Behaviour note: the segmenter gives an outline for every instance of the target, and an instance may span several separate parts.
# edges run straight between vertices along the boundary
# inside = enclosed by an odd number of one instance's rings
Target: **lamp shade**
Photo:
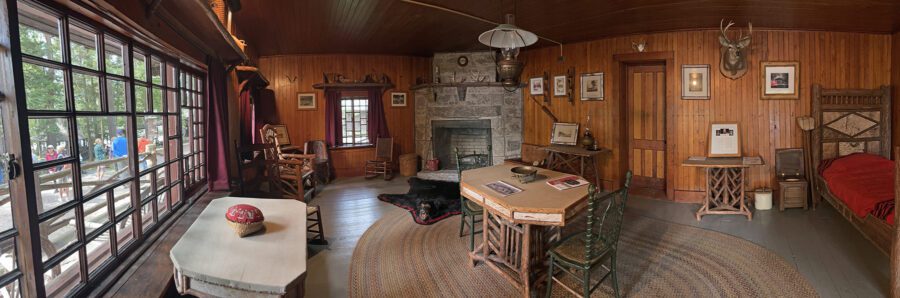
[[[511,24],[501,24],[496,27],[481,34],[477,39],[483,44],[495,48],[508,49],[525,47],[534,44],[538,38],[534,33],[521,29]]]

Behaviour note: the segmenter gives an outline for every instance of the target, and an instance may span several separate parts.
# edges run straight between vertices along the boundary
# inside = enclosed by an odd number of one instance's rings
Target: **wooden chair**
[[[307,205],[307,236],[309,240],[309,244],[318,245],[328,245],[328,243],[325,239],[324,229],[322,223],[320,208],[319,206],[311,206]]]
[[[275,144],[274,140],[271,142],[264,137],[266,131],[274,131],[275,135],[275,139],[279,145],[281,151],[285,153],[296,154],[305,154],[300,147],[292,145],[289,134],[287,130],[287,126],[282,124],[266,124],[259,130],[260,134],[263,144]]]
[[[320,182],[326,184],[331,182],[332,176],[332,163],[330,159],[330,153],[324,140],[312,140],[306,142],[304,145],[304,154],[312,154],[316,156],[314,164],[315,166],[315,171]]]
[[[376,177],[379,175],[384,175],[384,180],[390,180],[393,176],[393,138],[378,138],[376,142],[376,156],[374,160],[367,161],[365,168],[365,176],[367,179]]]
[[[245,196],[250,195],[259,196],[261,186],[265,180],[265,170],[266,163],[263,151],[268,148],[274,149],[274,144],[253,144],[243,147],[238,145],[238,141],[235,141],[235,159],[237,163],[237,181],[235,181],[237,191],[232,195]]]
[[[616,297],[620,296],[617,281],[616,269],[617,247],[629,188],[632,176],[631,170],[626,175],[624,187],[611,193],[602,196],[595,185],[590,184],[586,226],[585,231],[569,236],[552,245],[549,251],[550,259],[547,280],[546,298],[551,296],[553,283],[557,282],[567,290],[582,297],[589,297],[594,290],[608,277],[612,276],[612,284]],[[553,277],[554,271],[557,267],[563,272],[573,275],[574,279],[580,281],[582,285],[581,293],[572,289]],[[607,271],[596,285],[591,285],[591,273],[598,265]],[[603,264],[609,259],[609,268]]]
[[[311,155],[286,153],[282,151],[282,147],[276,135],[275,129],[268,124],[261,129],[261,136],[266,143],[270,143],[276,145],[268,147],[263,151],[267,163],[268,173],[270,180],[270,190],[275,190],[280,191],[283,197],[295,199],[306,202],[312,199],[315,193],[316,188],[315,173],[313,170],[313,163],[315,156]]]
[[[460,195],[461,210],[462,214],[461,219],[459,237],[465,236],[464,232],[467,225],[469,229],[469,241],[470,251],[474,250],[474,239],[475,235],[483,232],[475,229],[476,224],[482,222],[483,218],[483,207]],[[486,167],[491,165],[490,154],[478,154],[474,152],[468,155],[460,155],[458,147],[454,151],[456,156],[458,177],[461,181],[463,171],[471,169]],[[490,145],[487,150],[490,152]]]

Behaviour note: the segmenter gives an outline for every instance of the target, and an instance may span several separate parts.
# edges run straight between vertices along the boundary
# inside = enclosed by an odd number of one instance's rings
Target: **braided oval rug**
[[[618,270],[620,291],[624,296],[647,297],[817,297],[815,290],[795,268],[773,252],[748,241],[721,233],[639,216],[626,216],[619,244]],[[366,231],[356,246],[351,263],[350,289],[351,297],[512,297],[520,294],[502,277],[481,263],[472,269],[466,253],[468,237],[458,237],[459,217],[453,217],[430,226],[416,225],[403,210],[396,210],[387,214]],[[608,280],[591,297],[609,297],[613,292]],[[554,286],[554,297],[572,296],[561,287]],[[568,280],[569,287],[577,285]]]

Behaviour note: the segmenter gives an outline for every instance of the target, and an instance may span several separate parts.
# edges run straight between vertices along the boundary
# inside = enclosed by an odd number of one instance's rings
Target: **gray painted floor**
[[[627,212],[730,234],[751,241],[777,253],[797,268],[823,297],[879,297],[886,296],[890,274],[888,258],[880,252],[825,202],[816,210],[791,209],[781,212],[776,210],[756,211],[751,222],[740,216],[707,215],[699,223],[693,216],[699,205],[674,203],[631,196]],[[343,179],[333,182],[313,200],[312,204],[321,206],[326,236],[330,244],[327,248],[315,248],[308,263],[308,276],[306,282],[306,293],[308,297],[348,297],[349,267],[355,245],[364,232],[387,211],[397,207],[377,200],[376,195],[383,193],[405,193],[408,188],[405,177],[398,177],[391,181],[367,180],[361,178]],[[455,217],[446,220],[459,220]]]

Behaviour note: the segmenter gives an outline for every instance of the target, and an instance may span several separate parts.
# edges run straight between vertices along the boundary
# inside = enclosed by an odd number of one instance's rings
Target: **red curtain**
[[[382,97],[383,90],[379,88],[372,88],[368,89],[369,111],[369,117],[368,115],[369,124],[367,128],[367,132],[371,143],[375,145],[377,138],[384,138],[391,137],[386,122]]]
[[[227,113],[227,85],[225,67],[216,59],[208,57],[207,60],[208,70],[206,79],[207,91],[206,102],[208,118],[208,124],[206,128],[207,168],[208,185],[210,190],[229,190],[229,173],[228,161],[229,147],[227,144],[228,136]]]
[[[326,136],[326,142],[329,146],[333,147],[342,145],[341,115],[340,106],[341,95],[339,90],[330,89],[325,91]]]

